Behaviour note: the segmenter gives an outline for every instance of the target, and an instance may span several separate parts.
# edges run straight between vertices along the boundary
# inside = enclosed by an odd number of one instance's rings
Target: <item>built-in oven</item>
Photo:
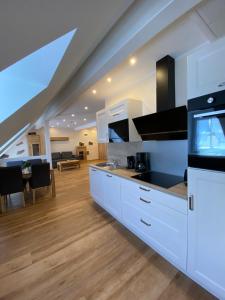
[[[214,170],[225,171],[225,90],[222,91],[199,97],[188,101],[188,165],[191,167]]]

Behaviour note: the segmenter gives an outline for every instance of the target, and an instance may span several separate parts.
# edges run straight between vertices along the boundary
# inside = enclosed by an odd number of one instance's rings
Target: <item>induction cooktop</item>
[[[184,181],[183,177],[170,174],[163,173],[152,171],[148,172],[145,172],[131,177],[151,184],[157,185],[164,188],[169,188],[175,185]]]

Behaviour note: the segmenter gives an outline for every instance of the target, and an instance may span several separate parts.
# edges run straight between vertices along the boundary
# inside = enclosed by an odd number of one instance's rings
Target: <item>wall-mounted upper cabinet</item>
[[[188,57],[187,65],[188,69],[188,99],[194,98],[203,95],[218,91],[225,89],[225,37],[210,44],[206,45],[199,50]]]
[[[98,143],[107,143],[109,142],[108,133],[108,112],[104,109],[99,111],[96,113],[96,119],[97,135],[97,139]]]
[[[129,141],[141,141],[141,138],[137,132],[132,119],[136,117],[138,117],[142,115],[142,101],[138,100],[130,99],[125,99],[127,100],[120,101],[120,102],[108,107],[107,108],[96,113],[97,132],[98,138],[98,142],[101,143],[108,143],[109,141],[108,130],[108,124],[127,119],[129,120]]]

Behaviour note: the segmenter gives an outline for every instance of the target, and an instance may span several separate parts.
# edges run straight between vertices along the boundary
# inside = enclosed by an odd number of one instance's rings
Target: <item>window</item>
[[[63,57],[65,52],[69,45],[77,29],[75,29],[58,38],[34,52],[7,68],[0,72],[0,123],[2,122],[15,112],[21,107],[48,87]]]

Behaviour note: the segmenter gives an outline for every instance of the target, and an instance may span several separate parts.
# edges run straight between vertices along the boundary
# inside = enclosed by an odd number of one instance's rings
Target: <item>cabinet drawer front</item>
[[[178,211],[184,214],[187,214],[187,202],[186,200],[157,190],[147,186],[142,185],[132,181],[124,180],[121,183],[121,192],[122,200],[126,200],[131,198],[132,196],[132,201],[136,201],[136,203],[140,203],[145,201],[142,200],[146,200],[146,202],[153,202],[161,204]]]
[[[109,122],[114,122],[128,118],[128,114],[127,105],[124,103],[121,104],[116,106],[109,109]]]
[[[161,207],[153,206],[147,212],[127,202],[123,202],[123,218],[126,225],[132,229],[133,229],[136,234],[147,243],[159,252],[163,256],[184,270],[186,269],[187,241],[187,217],[180,213],[165,207]]]

